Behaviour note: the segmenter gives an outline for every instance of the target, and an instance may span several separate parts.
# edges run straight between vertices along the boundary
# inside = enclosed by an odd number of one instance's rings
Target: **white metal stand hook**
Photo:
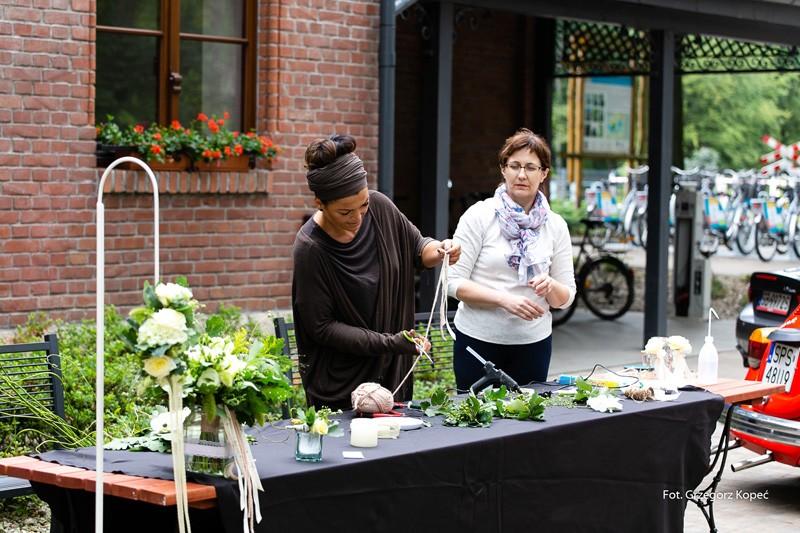
[[[104,227],[105,219],[103,199],[103,191],[106,179],[112,170],[122,163],[129,162],[140,166],[147,174],[152,185],[154,201],[154,285],[159,279],[159,210],[158,183],[152,170],[145,162],[133,157],[122,157],[111,163],[104,172],[99,183],[98,190],[96,225],[96,429],[96,467],[95,533],[103,533],[103,498],[104,426],[104,300],[105,296]]]

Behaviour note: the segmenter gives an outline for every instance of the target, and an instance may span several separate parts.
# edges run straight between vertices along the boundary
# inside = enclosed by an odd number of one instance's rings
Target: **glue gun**
[[[488,385],[498,383],[496,384],[505,385],[510,391],[519,392],[520,388],[516,381],[503,371],[495,366],[491,361],[487,361],[470,347],[465,349],[476,358],[480,362],[484,365],[483,371],[485,375],[472,385],[470,389],[473,393],[477,393]]]

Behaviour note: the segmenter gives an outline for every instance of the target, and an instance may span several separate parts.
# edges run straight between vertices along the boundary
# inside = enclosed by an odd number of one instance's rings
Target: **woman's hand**
[[[534,291],[536,295],[543,298],[546,298],[552,293],[554,280],[546,273],[542,273],[529,280],[528,284]]]
[[[437,249],[437,253],[439,254],[440,260],[443,260],[446,251],[449,255],[449,260],[448,264],[451,265],[457,262],[460,257],[461,249],[461,245],[457,243],[450,239],[446,239],[441,241],[440,245]]]
[[[501,307],[510,313],[523,319],[529,321],[540,318],[545,314],[545,310],[540,306],[529,299],[521,296],[506,294],[501,303]]]
[[[419,354],[422,350],[426,353],[430,353],[431,349],[431,344],[429,340],[425,337],[421,335],[414,330],[409,330],[403,332],[404,337],[411,342],[417,346],[417,351]]]

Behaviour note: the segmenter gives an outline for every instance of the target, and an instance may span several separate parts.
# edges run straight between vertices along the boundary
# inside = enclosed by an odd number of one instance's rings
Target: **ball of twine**
[[[392,410],[394,406],[394,399],[392,393],[387,389],[377,383],[368,382],[360,384],[351,394],[351,400],[353,408],[357,411],[364,413],[386,413]]]

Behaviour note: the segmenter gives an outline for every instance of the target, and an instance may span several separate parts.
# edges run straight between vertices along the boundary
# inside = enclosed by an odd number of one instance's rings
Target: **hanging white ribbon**
[[[191,533],[191,528],[189,515],[187,485],[184,449],[184,439],[182,410],[183,412],[182,399],[183,394],[182,385],[182,375],[172,375],[169,379],[168,391],[170,416],[172,420],[171,429],[171,449],[176,495],[176,504],[178,516],[178,527],[179,533]]]
[[[224,410],[225,414],[222,418],[226,441],[231,443],[237,473],[237,477],[240,494],[240,508],[243,512],[243,533],[254,533],[254,523],[260,523],[262,519],[258,495],[258,491],[263,492],[263,487],[260,480],[252,453],[241,425],[238,421],[235,413],[225,406]]]
[[[447,293],[448,281],[449,251],[445,251],[440,270],[439,278],[437,283],[432,305],[424,336],[425,340],[429,338],[433,318],[436,312],[437,303],[439,308],[439,330],[443,340],[448,340],[445,336],[445,327],[452,340],[455,340],[456,336],[450,325],[447,317],[448,297]],[[411,367],[400,383],[392,393],[393,396],[397,393],[414,370],[423,355],[433,364],[433,361],[429,354],[423,349],[421,341],[417,346],[419,354],[415,359]]]

